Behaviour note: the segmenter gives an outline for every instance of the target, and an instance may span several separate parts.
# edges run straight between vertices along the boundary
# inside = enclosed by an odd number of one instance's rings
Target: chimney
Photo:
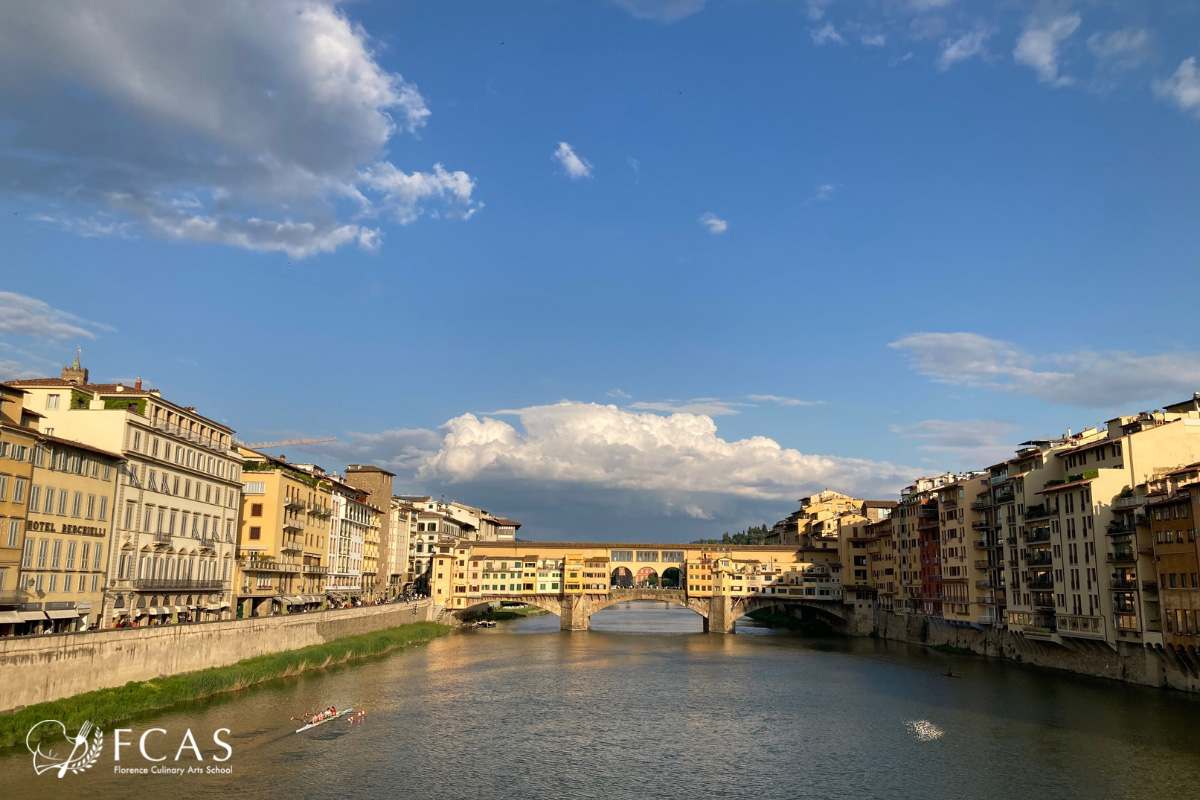
[[[140,390],[142,389],[142,380],[139,375],[136,379],[134,387],[135,389]]]
[[[281,462],[286,462],[286,455],[281,453],[278,457]]]

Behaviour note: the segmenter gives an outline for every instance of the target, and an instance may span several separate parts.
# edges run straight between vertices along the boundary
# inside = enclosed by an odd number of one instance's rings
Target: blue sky
[[[916,474],[989,465],[1019,441],[1181,399],[1200,387],[1200,355],[1192,322],[1199,285],[1200,7],[1106,2],[619,0],[615,2],[175,4],[150,17],[137,3],[0,9],[0,332],[2,375],[55,374],[80,345],[95,379],[145,380],[255,440],[336,435],[340,442],[286,454],[339,468],[352,461],[391,465],[399,488],[453,497],[522,519],[529,538],[695,538],[781,517],[809,490],[827,487],[885,496]]]

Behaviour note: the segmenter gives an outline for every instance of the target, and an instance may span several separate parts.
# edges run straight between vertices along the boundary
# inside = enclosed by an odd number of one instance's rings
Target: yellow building
[[[32,472],[32,458],[37,442],[37,421],[40,415],[23,408],[24,391],[0,384],[0,636],[28,631],[30,623],[37,624],[43,620],[44,614],[36,597],[20,585],[20,573],[23,553],[26,549],[26,524],[28,493]]]
[[[21,579],[26,591],[36,596],[46,619],[29,623],[30,632],[64,632],[102,624],[104,592],[111,550],[117,480],[123,460],[119,455],[43,433],[34,451]]]
[[[242,506],[238,535],[237,576],[235,594],[239,617],[249,617],[319,608],[324,605],[332,495],[329,484],[297,466],[246,448],[238,448],[244,459]]]
[[[989,613],[985,602],[986,592],[995,588],[988,577],[986,560],[978,556],[974,543],[974,523],[980,520],[980,511],[973,506],[977,496],[989,487],[989,475],[985,472],[973,472],[957,476],[954,481],[938,489],[939,530],[942,585],[942,615],[948,621],[961,624],[977,624]]]

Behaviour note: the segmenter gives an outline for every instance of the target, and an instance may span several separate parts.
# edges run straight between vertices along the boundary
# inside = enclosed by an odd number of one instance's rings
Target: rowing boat
[[[353,708],[341,711],[334,715],[315,723],[310,723],[296,730],[295,733],[300,733],[310,729],[324,724],[344,716],[353,712]]]

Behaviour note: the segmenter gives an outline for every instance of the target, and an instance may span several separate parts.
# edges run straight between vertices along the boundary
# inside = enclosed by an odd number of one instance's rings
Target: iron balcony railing
[[[226,582],[220,580],[178,579],[140,578],[133,581],[134,590],[167,591],[220,591],[225,587]]]

